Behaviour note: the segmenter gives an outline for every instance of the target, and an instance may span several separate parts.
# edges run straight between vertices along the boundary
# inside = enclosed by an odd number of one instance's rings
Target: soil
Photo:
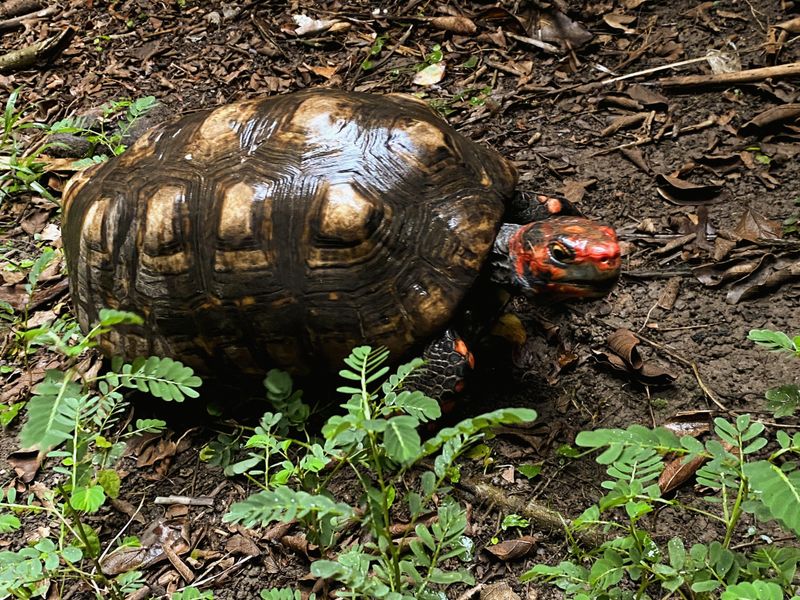
[[[512,496],[535,500],[573,517],[600,496],[603,471],[589,457],[570,461],[557,451],[585,428],[661,425],[690,410],[698,421],[732,412],[751,412],[770,424],[776,422],[765,408],[764,390],[783,383],[800,383],[797,361],[756,348],[747,338],[748,330],[768,328],[800,335],[800,240],[781,223],[800,212],[800,124],[797,119],[761,127],[744,125],[769,108],[800,101],[797,80],[776,78],[729,86],[669,87],[659,78],[712,73],[707,60],[610,83],[605,80],[723,51],[738,57],[742,70],[800,61],[797,30],[784,36],[773,25],[798,17],[799,5],[788,0],[698,2],[621,0],[553,3],[593,37],[589,43],[550,41],[558,51],[550,54],[523,40],[535,32],[515,18],[535,3],[455,2],[401,1],[174,2],[88,0],[58,4],[55,14],[2,34],[2,51],[10,51],[73,27],[76,33],[68,47],[48,63],[0,75],[0,86],[8,93],[22,85],[21,98],[36,105],[31,116],[42,123],[89,112],[109,101],[153,95],[164,107],[162,114],[175,115],[232,101],[318,86],[375,92],[415,92],[439,108],[451,124],[476,141],[493,146],[517,164],[524,190],[566,195],[589,217],[615,226],[624,249],[624,276],[607,299],[565,307],[534,306],[518,299],[511,307],[528,329],[528,342],[514,349],[478,349],[479,367],[458,416],[500,406],[534,407],[540,415],[534,427],[493,439],[491,466],[478,459],[463,464],[463,479],[491,482]],[[297,548],[221,522],[228,506],[251,491],[247,484],[200,460],[201,448],[229,423],[192,417],[168,409],[137,406],[137,415],[166,413],[173,433],[149,443],[165,444],[152,465],[125,458],[121,499],[142,510],[125,535],[141,535],[149,524],[165,519],[185,524],[194,547],[206,553],[189,566],[219,598],[257,597],[259,589],[285,585],[312,589],[308,558]],[[483,550],[497,532],[502,511],[457,485],[453,494],[471,506],[470,527],[478,551],[471,569],[479,583],[506,582],[525,598],[556,598],[561,594],[548,586],[519,584],[518,576],[537,562],[554,563],[566,556],[563,535],[530,529],[540,539],[532,556],[503,563]],[[4,201],[0,208],[3,259],[2,300],[19,293],[8,265],[33,255],[42,239],[59,242],[48,223],[59,223],[59,213],[43,198],[23,194]],[[27,397],[26,373],[59,366],[59,357],[39,352],[24,364],[12,352],[12,332],[5,331],[2,400],[9,404]],[[709,523],[664,510],[646,520],[659,543],[679,534],[688,542],[713,539],[717,533]],[[620,328],[637,332],[643,370],[615,370],[609,366],[609,336]],[[0,464],[3,487],[53,483],[43,476],[25,485],[4,460],[17,447],[15,422],[0,439]],[[447,70],[441,82],[426,86],[413,83],[415,73],[438,44]],[[184,585],[168,561],[145,570],[155,594]],[[106,542],[129,520],[119,506],[108,506],[95,523]],[[478,30],[460,35],[437,27],[429,16],[470,16]],[[156,496],[213,496],[213,506],[184,508],[154,504]],[[332,30],[298,36],[293,15],[339,21]],[[70,311],[63,287],[36,310],[64,314]],[[508,466],[541,463],[541,474],[530,481]],[[690,503],[701,493],[689,484],[677,492]],[[41,522],[30,522],[22,538],[41,536]],[[63,184],[63,172],[45,180],[56,192]],[[57,273],[42,289],[54,289],[64,277]],[[789,417],[777,425],[797,428],[799,419]],[[341,481],[337,491],[345,495],[351,482]],[[241,535],[256,548],[242,551]],[[374,56],[376,35],[386,43]],[[465,589],[453,587],[448,597],[458,597]],[[716,285],[703,284],[713,270]]]

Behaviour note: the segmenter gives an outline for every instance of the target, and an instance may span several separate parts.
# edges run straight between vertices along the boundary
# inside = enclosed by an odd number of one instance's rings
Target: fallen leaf
[[[800,34],[800,16],[798,16],[786,21],[776,24],[775,27],[782,29],[791,33]]]
[[[633,99],[640,103],[646,108],[656,110],[667,110],[669,103],[668,98],[652,89],[638,84],[634,84],[627,87],[627,94]]]
[[[659,478],[658,483],[660,489],[662,493],[666,493],[678,488],[693,476],[706,460],[703,456],[690,458],[683,456],[667,463]]]
[[[168,544],[170,548],[176,555],[188,552],[190,548],[185,530],[184,524],[169,524],[160,520],[153,523],[140,537],[141,547],[122,547],[110,553],[101,561],[100,565],[104,574],[111,576],[134,570],[143,569],[166,560],[167,556],[163,547]]]
[[[248,556],[261,556],[261,551],[255,543],[254,541],[240,534],[233,535],[226,543],[225,546],[226,551],[234,554]]]
[[[514,560],[526,556],[535,550],[538,540],[532,536],[523,536],[513,540],[506,540],[494,545],[485,547],[487,551],[499,559],[505,561]]]
[[[645,361],[637,348],[639,340],[633,332],[624,328],[619,328],[607,338],[607,344],[611,352],[593,351],[595,358],[600,362],[619,372],[629,375],[641,383],[649,385],[668,385],[677,377],[669,370],[650,361]]]
[[[444,62],[438,62],[427,66],[418,72],[417,72],[413,79],[414,85],[429,86],[439,83],[444,78],[445,70],[445,66]]]
[[[679,205],[712,203],[721,200],[720,195],[723,189],[721,185],[709,184],[696,184],[673,176],[661,174],[656,174],[656,181],[658,185],[657,191],[662,197],[671,202]]]
[[[733,304],[759,296],[778,288],[787,283],[800,281],[800,254],[788,254],[777,256],[771,254],[765,255],[758,268],[744,278],[733,283],[726,297],[728,303]]]
[[[661,308],[668,311],[672,309],[677,299],[680,288],[681,281],[681,277],[672,277],[667,282],[656,304]]]
[[[432,26],[438,29],[464,35],[469,35],[473,34],[478,30],[475,24],[471,19],[460,16],[442,16],[430,18],[429,22]]]
[[[740,127],[737,133],[743,136],[756,135],[772,129],[776,128],[785,122],[794,120],[800,117],[800,103],[791,103],[778,106],[772,107],[760,113],[755,117]]]
[[[634,15],[629,15],[618,13],[607,13],[602,17],[606,24],[615,29],[621,30],[627,34],[631,34],[636,33],[635,29],[632,29],[627,26],[633,23],[638,18]]]
[[[43,458],[42,453],[37,450],[18,450],[8,455],[7,461],[13,468],[18,479],[25,483],[29,483],[33,480],[41,465]]]
[[[336,73],[339,67],[329,66],[308,66],[307,68],[312,72],[317,75],[326,79],[331,79]]]
[[[294,31],[295,35],[303,36],[320,33],[328,30],[341,21],[334,19],[314,19],[304,14],[295,14],[292,17],[298,27]]]
[[[762,240],[772,240],[781,239],[782,235],[782,223],[770,220],[749,207],[743,214],[738,223],[734,231],[738,237],[756,243]]]

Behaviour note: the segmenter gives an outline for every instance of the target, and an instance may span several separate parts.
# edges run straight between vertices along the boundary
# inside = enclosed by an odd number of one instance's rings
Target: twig
[[[214,499],[209,497],[195,497],[171,495],[172,496],[159,496],[154,499],[154,504],[186,505],[184,506],[198,506],[211,507],[214,503]]]
[[[619,150],[631,147],[646,145],[664,139],[660,137],[649,137],[624,144],[598,151],[589,156],[593,157],[610,153]],[[695,132],[713,126],[717,122],[716,117],[713,116],[701,122],[678,129],[675,133],[669,136],[669,139],[674,139],[678,136],[687,133]]]
[[[663,78],[656,81],[664,87],[673,88],[724,85],[759,82],[769,78],[778,78],[800,76],[800,61],[781,65],[752,69],[728,73],[696,75],[679,77]]]
[[[530,519],[533,525],[551,532],[562,532],[571,525],[570,521],[557,512],[531,500],[526,501],[510,495],[506,491],[487,483],[475,481],[463,481],[461,485],[473,493],[482,500],[490,502],[502,508],[501,512],[516,513]],[[591,547],[599,547],[606,539],[602,533],[596,530],[590,529],[569,532],[578,540]]]
[[[41,2],[38,0],[6,0],[0,4],[0,18],[4,19],[21,15],[25,15],[35,11],[41,9]]]
[[[719,401],[714,392],[706,386],[700,375],[696,364],[692,361],[691,367],[695,376],[697,383],[708,398],[723,411],[731,415],[732,411]]]
[[[0,55],[0,73],[24,69],[34,65],[38,62],[50,60],[64,50],[69,44],[76,31],[71,28],[67,28],[59,34],[14,51]]]
[[[195,575],[192,571],[181,559],[169,543],[164,543],[162,546],[162,550],[172,565],[180,574],[184,581],[190,583],[195,579]]]
[[[37,19],[42,19],[53,15],[57,13],[59,9],[57,6],[53,5],[39,11],[0,21],[0,32],[14,29],[23,25],[25,21]]]

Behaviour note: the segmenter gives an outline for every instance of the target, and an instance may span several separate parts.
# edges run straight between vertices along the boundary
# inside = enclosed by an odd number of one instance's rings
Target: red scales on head
[[[614,229],[580,217],[555,217],[545,221],[535,222],[520,228],[507,242],[514,269],[514,275],[527,293],[555,298],[591,298],[604,296],[618,280],[621,266],[620,250]]]

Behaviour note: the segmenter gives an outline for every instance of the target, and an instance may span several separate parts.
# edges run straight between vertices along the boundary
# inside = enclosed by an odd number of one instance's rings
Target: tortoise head
[[[596,298],[605,296],[618,281],[621,266],[620,251],[615,231],[611,227],[583,218],[565,216],[534,222],[508,230],[503,244],[507,253],[506,263],[507,277],[526,294],[548,299]]]

